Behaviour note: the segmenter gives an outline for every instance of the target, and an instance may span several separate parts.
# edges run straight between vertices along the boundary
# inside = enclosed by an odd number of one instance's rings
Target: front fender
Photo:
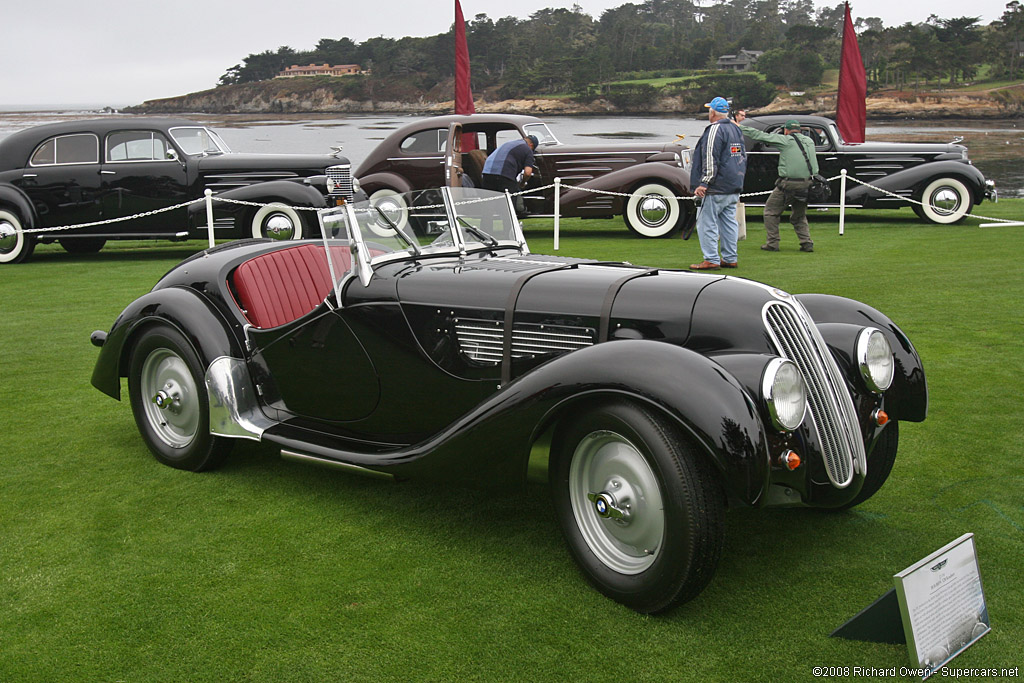
[[[673,420],[714,463],[726,491],[744,503],[757,504],[766,489],[770,468],[767,439],[755,405],[737,381],[720,366],[693,351],[667,343],[647,340],[621,340],[592,346],[558,357],[509,383],[473,409],[424,442],[387,452],[346,451],[294,440],[278,429],[270,429],[263,437],[284,448],[403,476],[455,479],[503,485],[525,478],[531,446],[545,431],[589,406],[593,400],[624,399],[639,402]]]
[[[327,201],[324,194],[315,187],[304,183],[285,180],[275,180],[262,183],[257,183],[214,194],[214,210],[217,215],[236,215],[250,207],[217,201],[217,199],[229,199],[261,203],[282,203],[292,207],[327,208]],[[206,208],[205,202],[198,202],[189,206],[189,214],[193,224],[205,224],[206,220],[205,216]]]
[[[912,167],[871,181],[871,185],[895,193],[924,184],[940,177],[949,177],[962,180],[971,192],[975,205],[985,198],[985,177],[975,166],[958,161],[949,160],[931,162]],[[871,205],[880,200],[890,199],[889,196],[863,185],[852,183],[853,187],[848,186],[846,196],[847,202],[859,205]]]
[[[884,314],[862,302],[837,296],[821,294],[804,294],[795,296],[806,308],[815,322],[820,325],[831,323],[846,323],[862,327],[873,326],[883,331],[893,350],[895,361],[895,373],[892,386],[885,392],[885,410],[892,419],[920,422],[926,418],[928,407],[928,389],[921,358],[910,340],[900,327]],[[828,329],[824,328],[823,333],[828,334]]]
[[[650,182],[657,182],[667,186],[677,195],[688,196],[692,194],[689,187],[689,174],[683,169],[677,166],[659,162],[648,162],[627,167],[575,185],[574,187],[613,192],[629,192],[638,185]],[[593,194],[583,189],[564,189],[560,203],[563,209],[569,209],[593,200]],[[625,199],[615,196],[615,211],[621,212]]]
[[[215,359],[224,356],[244,358],[243,347],[220,312],[206,299],[194,291],[183,287],[169,287],[150,292],[131,303],[116,319],[100,351],[91,380],[94,387],[120,401],[120,377],[127,377],[131,351],[139,334],[151,323],[165,323],[174,327],[191,342],[204,366],[208,367]]]

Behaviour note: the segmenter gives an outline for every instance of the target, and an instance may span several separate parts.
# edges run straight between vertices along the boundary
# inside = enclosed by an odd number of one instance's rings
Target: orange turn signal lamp
[[[889,421],[889,417],[885,411],[880,409],[876,409],[872,415],[873,420],[876,422],[877,426],[883,426]]]
[[[794,450],[788,450],[779,456],[777,460],[777,464],[791,471],[794,470],[800,466],[801,462],[800,456]]]

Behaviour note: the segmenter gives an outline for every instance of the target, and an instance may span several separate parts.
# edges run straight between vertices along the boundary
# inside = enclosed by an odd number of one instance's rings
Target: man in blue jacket
[[[728,119],[729,104],[723,97],[716,97],[708,103],[710,125],[706,128],[694,149],[690,181],[695,196],[704,202],[699,210],[696,226],[704,260],[689,267],[694,270],[713,270],[721,267],[734,268],[738,266],[738,224],[736,218],[736,209],[746,170],[746,153],[743,136],[738,126]]]

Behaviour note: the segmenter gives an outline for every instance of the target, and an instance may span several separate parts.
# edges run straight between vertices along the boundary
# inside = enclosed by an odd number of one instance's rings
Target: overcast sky
[[[225,71],[249,54],[286,45],[298,50],[312,49],[320,38],[350,37],[358,43],[375,36],[395,37],[433,35],[447,31],[454,18],[454,0],[343,0],[339,2],[287,2],[283,0],[179,0],[162,4],[143,0],[3,0],[0,52],[0,107],[33,104],[79,104],[120,106],[211,88]],[[969,3],[955,0],[852,0],[853,17],[879,16],[886,26],[923,21],[932,13],[944,18],[981,15],[983,25],[1000,17],[1007,0],[975,0]],[[493,19],[511,15],[524,19],[540,8],[573,6],[572,0],[461,0],[467,20],[482,12]],[[626,0],[578,0],[582,10],[597,19],[604,10],[625,4]],[[839,2],[816,0],[816,6],[835,5]]]

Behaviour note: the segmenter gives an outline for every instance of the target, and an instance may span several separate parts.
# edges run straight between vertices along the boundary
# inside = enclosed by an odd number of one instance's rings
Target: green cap
[[[795,119],[790,119],[785,122],[784,127],[785,130],[797,130],[801,128],[801,124]]]

